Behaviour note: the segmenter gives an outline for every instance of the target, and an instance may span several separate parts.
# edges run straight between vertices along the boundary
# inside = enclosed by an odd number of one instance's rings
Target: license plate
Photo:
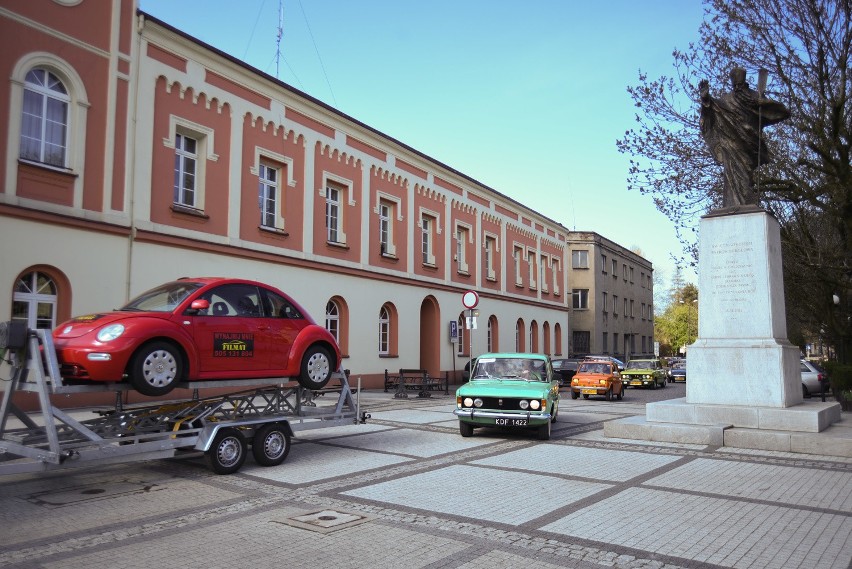
[[[507,418],[496,418],[495,421],[495,425],[500,426],[527,426],[528,422],[526,418],[521,419]]]
[[[631,384],[629,385],[639,386],[643,385],[641,381],[633,381],[629,383]]]
[[[582,389],[581,392],[583,394],[597,394],[597,389]]]

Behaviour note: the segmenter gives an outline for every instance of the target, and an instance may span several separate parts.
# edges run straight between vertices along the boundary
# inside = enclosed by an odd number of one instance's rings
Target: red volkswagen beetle
[[[218,278],[183,278],[149,290],[116,311],[79,316],[61,324],[52,332],[63,379],[75,381],[110,382],[128,381],[139,393],[153,396],[166,394],[182,381],[284,377],[297,378],[301,385],[312,390],[323,387],[340,364],[341,354],[333,336],[324,328],[316,324],[294,300],[278,289],[250,280]]]

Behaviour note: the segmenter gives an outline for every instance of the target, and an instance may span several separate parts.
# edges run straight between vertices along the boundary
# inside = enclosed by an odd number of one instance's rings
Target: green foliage
[[[828,374],[832,390],[835,396],[838,401],[852,401],[852,365],[829,361],[825,363],[825,368]]]
[[[671,219],[683,244],[685,262],[697,263],[697,226],[700,215],[721,205],[721,167],[715,163],[699,133],[698,81],[709,79],[712,94],[729,90],[728,74],[735,65],[746,68],[752,87],[759,69],[769,70],[768,97],[783,103],[793,113],[789,120],[764,131],[774,161],[763,163],[755,173],[761,204],[781,222],[789,335],[799,343],[819,335],[833,346],[841,361],[852,362],[852,72],[852,0],[705,0],[705,19],[699,31],[700,41],[673,52],[673,75],[653,79],[640,71],[638,84],[626,88],[637,106],[636,123],[617,143],[619,150],[630,157],[628,188],[650,196],[659,210]]]

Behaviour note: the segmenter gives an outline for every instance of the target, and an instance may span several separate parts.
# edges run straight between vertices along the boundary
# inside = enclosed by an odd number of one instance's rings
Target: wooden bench
[[[399,370],[399,374],[391,374],[386,368],[384,389],[386,393],[392,388],[395,392],[394,398],[408,398],[408,391],[418,391],[418,397],[431,397],[432,391],[443,389],[448,393],[448,378],[436,378],[430,377],[427,371],[422,369],[406,369],[404,368]]]

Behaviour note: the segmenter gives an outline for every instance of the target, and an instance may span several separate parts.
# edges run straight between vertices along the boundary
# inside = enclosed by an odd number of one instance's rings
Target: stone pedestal
[[[780,233],[779,223],[771,215],[756,207],[725,215],[708,215],[701,219],[699,250],[699,324],[697,341],[687,348],[686,398],[647,404],[645,418],[638,417],[605,423],[604,435],[613,437],[791,451],[802,437],[795,433],[818,433],[841,419],[839,403],[803,403],[798,348],[787,341]]]
[[[779,223],[770,215],[762,210],[751,213],[703,217],[700,224],[699,311],[698,341],[687,348],[687,402],[754,406],[789,407],[803,402],[799,365],[800,350],[788,342],[786,335],[786,321]]]

